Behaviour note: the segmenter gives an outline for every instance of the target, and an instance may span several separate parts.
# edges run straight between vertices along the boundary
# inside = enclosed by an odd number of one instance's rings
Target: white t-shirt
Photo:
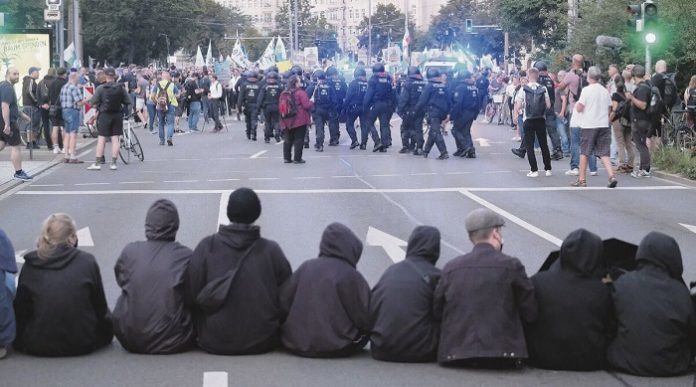
[[[523,117],[523,121],[526,121],[527,117],[526,116],[526,111],[525,107],[526,101],[526,93],[523,86],[518,92],[515,98],[515,103],[520,103],[522,109]],[[548,90],[543,86],[535,82],[529,82],[526,86],[533,90],[535,90],[540,87],[544,89],[546,104],[548,107],[550,104],[550,98],[548,94]]]
[[[510,83],[506,88],[506,96],[509,98],[513,98],[515,91],[516,87],[514,84]]]
[[[605,87],[598,83],[593,83],[583,89],[580,97],[575,106],[573,114],[573,122],[570,127],[578,127],[587,129],[600,128],[609,128],[609,108],[611,105],[611,98],[609,93]],[[584,104],[584,112],[578,112],[577,110],[577,104]]]

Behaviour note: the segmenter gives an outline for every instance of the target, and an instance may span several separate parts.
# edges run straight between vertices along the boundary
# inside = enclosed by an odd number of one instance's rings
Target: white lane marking
[[[484,174],[491,174],[508,173],[512,173],[512,171],[508,171],[510,170],[506,171],[485,171],[481,173]]]
[[[255,178],[249,178],[249,180],[279,180],[279,178],[275,177],[259,177]]]
[[[119,184],[150,184],[155,182],[153,181],[127,181],[123,182],[119,182]]]
[[[491,146],[488,139],[482,138],[476,138],[475,141],[477,141],[481,147],[489,147]]]
[[[378,246],[382,247],[393,262],[396,263],[404,260],[406,252],[401,247],[406,247],[408,243],[392,235],[377,229],[369,225],[365,241],[368,246]]]
[[[177,158],[172,160],[176,161],[200,161],[203,159],[197,158]]]
[[[437,175],[437,173],[433,172],[426,172],[424,173],[412,173],[409,175],[414,176],[420,176],[433,175]]]
[[[262,150],[249,157],[251,159],[255,159],[264,154],[268,151],[266,150]]]
[[[229,196],[233,191],[229,190],[223,191],[220,195],[220,199],[218,216],[217,225],[225,225],[229,223],[227,216],[227,207]]]
[[[376,174],[374,175],[369,175],[372,177],[397,177],[401,175],[396,174]]]
[[[461,194],[467,197],[477,203],[495,212],[521,227],[531,232],[557,246],[560,247],[562,243],[562,240],[531,224],[484,199],[466,190],[460,190]]]
[[[566,191],[586,191],[609,190],[605,187],[513,187],[507,188],[446,187],[442,188],[424,188],[406,189],[390,188],[386,189],[378,188],[348,189],[266,189],[254,190],[260,194],[323,194],[346,193],[427,193],[450,192],[459,192],[463,190],[471,192],[543,192]],[[219,194],[228,191],[219,189],[208,189],[206,190],[110,190],[58,191],[24,190],[14,193],[18,195],[88,195],[129,194]],[[610,191],[662,191],[671,190],[682,191],[696,189],[680,186],[650,186],[646,187],[618,187]],[[276,180],[279,178],[250,178],[250,180]],[[360,179],[360,175],[355,177]]]
[[[696,233],[696,226],[690,225],[688,224],[678,223],[682,226],[688,230],[694,233]]]
[[[331,178],[356,178],[356,176],[354,175],[345,175],[341,176],[331,176]]]
[[[58,187],[65,186],[64,184],[31,184],[32,187]]]
[[[309,176],[305,177],[295,177],[291,179],[297,180],[301,180],[316,179],[322,179],[322,177],[316,176]]]
[[[25,253],[29,250],[24,249],[26,250],[15,251],[15,258],[17,263],[23,263],[25,262],[24,257]]]
[[[237,178],[229,178],[225,179],[209,179],[208,182],[217,182],[234,181],[238,181],[241,179]]]
[[[89,227],[85,227],[79,230],[78,230],[76,234],[78,239],[78,246],[81,247],[91,247],[95,246]]]
[[[85,186],[102,185],[107,185],[112,184],[107,182],[103,182],[101,183],[77,183],[73,185],[78,186]]]
[[[444,174],[449,175],[458,175],[471,174],[474,172],[447,172]]]
[[[169,180],[165,181],[162,182],[166,183],[192,183],[200,181],[198,180]]]
[[[228,376],[228,372],[204,372],[203,377],[203,387],[228,387],[229,385]]]

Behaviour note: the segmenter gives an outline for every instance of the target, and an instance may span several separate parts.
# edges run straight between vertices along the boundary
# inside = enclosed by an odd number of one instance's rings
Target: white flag
[[[204,59],[199,45],[197,48],[197,49],[195,65],[197,67],[202,67],[204,64]]]
[[[212,40],[209,40],[209,45],[208,50],[206,54],[205,63],[207,66],[211,66],[213,62],[212,51]]]
[[[75,48],[73,43],[69,43],[71,44],[64,50],[63,55],[63,61],[65,61],[69,66],[73,66],[75,61],[76,61],[76,57]]]

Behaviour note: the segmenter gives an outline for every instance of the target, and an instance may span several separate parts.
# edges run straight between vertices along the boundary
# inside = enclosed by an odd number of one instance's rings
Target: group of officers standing
[[[237,109],[245,115],[246,135],[249,140],[256,140],[260,115],[264,121],[264,140],[268,143],[273,137],[277,142],[281,140],[278,108],[280,96],[289,77],[296,75],[302,79],[301,87],[313,102],[312,119],[315,129],[315,150],[323,153],[325,140],[325,126],[329,131],[329,146],[339,146],[340,132],[340,123],[345,123],[346,131],[351,140],[350,149],[367,149],[368,138],[374,142],[373,152],[386,152],[392,145],[391,122],[394,112],[402,118],[401,135],[402,149],[398,152],[427,157],[434,145],[438,147],[441,161],[450,157],[442,134],[443,125],[450,120],[454,123],[452,131],[457,149],[453,156],[476,158],[476,153],[471,134],[471,127],[480,109],[480,99],[473,75],[463,66],[457,66],[451,74],[452,78],[434,68],[428,69],[425,78],[418,67],[413,66],[396,80],[387,72],[383,64],[377,63],[372,68],[372,74],[369,80],[364,66],[358,66],[354,71],[354,79],[348,84],[335,66],[309,73],[294,65],[288,72],[280,73],[274,65],[262,74],[256,70],[246,70],[234,86],[237,91]],[[309,149],[310,139],[308,131],[305,136],[304,147]],[[423,122],[428,124],[427,142],[424,137]],[[356,123],[359,119],[360,139],[356,130]]]

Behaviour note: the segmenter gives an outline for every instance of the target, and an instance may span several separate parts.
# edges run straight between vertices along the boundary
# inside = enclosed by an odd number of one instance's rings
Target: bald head
[[[580,69],[583,67],[584,63],[584,56],[579,54],[575,54],[572,59],[572,65],[574,69]]]
[[[19,71],[16,67],[12,66],[10,66],[9,68],[8,66],[5,76],[7,81],[11,83],[12,84],[16,84],[19,80]]]
[[[658,73],[665,73],[667,70],[667,65],[666,61],[662,60],[660,60],[656,62],[655,67],[655,72]]]

